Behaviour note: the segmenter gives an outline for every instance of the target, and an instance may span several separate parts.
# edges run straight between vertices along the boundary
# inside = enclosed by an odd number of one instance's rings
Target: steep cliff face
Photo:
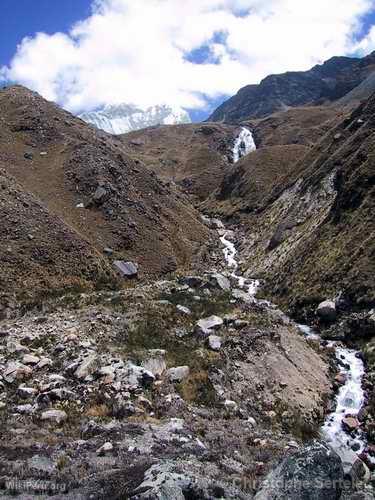
[[[250,118],[258,118],[266,116],[280,110],[285,110],[291,107],[307,105],[314,105],[324,102],[332,102],[338,100],[365,80],[375,68],[375,54],[373,53],[363,59],[343,57],[333,57],[321,65],[318,65],[307,71],[301,72],[289,72],[282,74],[268,76],[257,85],[249,85],[240,89],[238,93],[218,107],[210,117],[209,121],[223,121],[229,123],[235,123]]]

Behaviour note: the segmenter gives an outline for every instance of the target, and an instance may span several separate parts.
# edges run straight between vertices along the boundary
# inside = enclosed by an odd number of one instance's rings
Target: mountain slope
[[[312,147],[335,125],[346,115],[345,111],[332,106],[306,106],[304,107],[297,107],[275,113],[264,118],[254,119],[244,122],[252,131],[256,141],[259,147],[298,144]]]
[[[235,140],[240,131],[238,127],[216,124],[205,123],[155,127],[137,131],[121,136],[121,141],[129,155],[142,160],[146,166],[167,182],[172,181],[180,186],[188,193],[197,195],[200,199],[204,199],[217,189],[229,168],[233,156],[232,151]]]
[[[91,289],[98,283],[102,284],[113,282],[115,278],[113,270],[107,261],[73,230],[64,223],[62,219],[52,214],[33,196],[23,191],[13,178],[0,166],[0,257],[1,261],[0,272],[0,318],[17,300],[25,300],[52,289],[58,290],[71,288],[84,289]]]
[[[355,306],[371,306],[375,305],[375,290],[373,276],[375,265],[375,245],[373,235],[375,231],[374,213],[375,187],[375,94],[335,127],[291,169],[263,199],[257,217],[243,218],[248,228],[248,241],[243,247],[248,259],[248,274],[256,273],[267,278],[267,289],[281,301],[298,303],[309,302],[316,303],[328,296],[335,297],[341,290]]]
[[[249,85],[239,90],[237,94],[218,107],[208,119],[210,121],[224,121],[228,123],[235,123],[250,118],[260,118],[281,110],[285,110],[291,107],[319,104],[325,102],[332,102],[338,100],[357,86],[369,76],[375,69],[375,52],[363,58],[334,57],[320,65],[315,66],[310,70],[302,72],[289,72],[278,75],[271,75],[262,80],[259,85]]]
[[[140,274],[168,272],[189,264],[208,237],[208,230],[201,224],[199,215],[185,198],[172,187],[168,187],[151,173],[137,160],[131,159],[116,140],[97,130],[24,88],[16,86],[0,91],[0,111],[1,121],[0,144],[0,161],[9,173],[15,177],[25,191],[31,193],[43,203],[51,214],[60,218],[101,255],[105,246],[114,250],[113,258],[134,260],[140,264]]]
[[[95,126],[111,134],[123,134],[131,131],[161,124],[167,124],[190,123],[190,118],[188,113],[181,108],[164,105],[157,105],[142,109],[130,104],[122,104],[118,105],[108,105],[99,110],[81,114],[79,117],[86,122]]]
[[[238,161],[226,174],[219,189],[214,197],[210,197],[204,205],[205,209],[218,213],[225,217],[241,212],[254,213],[261,209],[264,201],[278,183],[294,170],[296,162],[304,156],[309,150],[305,145],[288,145],[266,146],[252,152]]]

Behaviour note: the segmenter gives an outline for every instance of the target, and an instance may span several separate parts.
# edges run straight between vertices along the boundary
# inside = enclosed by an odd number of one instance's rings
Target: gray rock
[[[55,400],[67,400],[71,401],[76,399],[77,397],[74,392],[64,388],[55,388],[48,392],[47,395],[50,399]]]
[[[211,275],[211,282],[214,282],[216,286],[222,290],[226,291],[230,290],[230,282],[228,278],[222,274],[217,273]]]
[[[39,363],[40,359],[39,357],[30,354],[26,354],[23,358],[22,362],[26,365],[35,365]]]
[[[103,203],[108,194],[106,189],[104,187],[100,186],[98,186],[93,196],[93,201],[97,204],[99,204]]]
[[[320,303],[316,311],[319,318],[323,320],[323,321],[330,322],[335,321],[337,314],[335,302],[327,300],[321,303]]]
[[[273,470],[267,477],[260,490],[255,496],[255,500],[339,500],[341,496],[343,480],[344,476],[340,458],[334,451],[327,446],[318,442],[314,442],[313,444],[300,450],[293,455],[283,460],[280,465]]]
[[[95,354],[88,356],[78,367],[75,372],[75,377],[82,380],[96,371],[98,367],[99,362],[96,354]]]
[[[218,351],[221,349],[222,341],[221,337],[214,335],[210,335],[208,338],[208,344],[211,350]]]
[[[46,366],[52,366],[53,364],[52,360],[48,358],[44,357],[45,358],[41,358],[37,366],[38,368],[42,368]]]
[[[127,418],[135,414],[136,413],[136,409],[134,405],[131,402],[127,401],[116,401],[113,407],[113,416],[120,419],[123,418]]]
[[[123,277],[129,278],[133,278],[137,277],[138,273],[138,266],[137,264],[132,262],[118,261],[114,261],[114,263],[113,264]]]
[[[34,407],[30,404],[23,404],[25,405],[20,405],[16,406],[15,410],[16,412],[21,414],[28,415],[32,414],[34,410]]]
[[[118,376],[122,381],[130,386],[137,387],[144,386],[148,386],[152,384],[155,380],[155,375],[150,371],[141,366],[134,365],[133,363],[129,362],[124,368],[123,370],[117,372]]]
[[[215,284],[214,285],[222,290],[227,291],[229,291],[231,288],[230,280],[222,274],[216,273],[214,274],[210,276],[210,281]]]
[[[189,376],[190,370],[191,369],[187,366],[179,366],[181,367],[176,367],[170,368],[167,372],[167,376],[170,381],[175,382],[180,382]]]
[[[165,359],[166,352],[163,350],[159,350],[155,349],[149,351],[149,357],[147,360],[143,361],[142,365],[146,370],[150,372],[155,376],[161,376],[164,371],[165,371],[167,367]]]
[[[10,362],[6,367],[3,376],[4,380],[9,383],[13,383],[16,380],[24,380],[30,377],[32,373],[32,369],[29,367],[18,362]]]
[[[104,455],[108,452],[112,451],[113,449],[114,448],[112,443],[110,442],[106,442],[98,449],[97,450],[97,454],[101,456],[102,455]]]
[[[42,413],[41,418],[43,420],[45,420],[60,424],[66,420],[67,419],[67,415],[65,411],[55,409],[51,409],[46,411]]]
[[[178,305],[177,304],[176,309],[183,314],[187,315],[191,315],[191,310],[187,307],[180,305]]]
[[[234,326],[237,330],[241,330],[243,328],[247,327],[249,324],[249,322],[245,320],[237,319],[234,322]]]
[[[187,498],[184,493],[190,489],[191,479],[184,475],[171,472],[161,464],[157,464],[152,466],[145,474],[143,482],[138,487],[135,491],[136,498],[148,500],[184,500]]]
[[[245,302],[252,302],[253,300],[253,298],[246,292],[242,290],[238,289],[234,289],[233,291],[232,289],[232,297],[238,300]]]
[[[197,329],[198,333],[201,333],[205,335],[209,335],[211,334],[213,329],[217,329],[221,327],[222,326],[224,322],[222,318],[214,315],[211,316],[206,318],[201,319],[197,323]]]
[[[197,288],[201,287],[204,283],[204,279],[198,276],[186,276],[181,278],[179,280],[180,285],[181,284],[186,285],[192,288]]]
[[[20,386],[17,391],[17,392],[21,398],[26,399],[28,399],[36,395],[38,391],[35,389],[30,387]]]
[[[238,406],[236,402],[231,400],[228,400],[228,399],[224,401],[224,407],[229,411],[233,413],[237,412],[238,410]]]
[[[338,454],[341,460],[343,468],[344,474],[346,477],[350,477],[355,483],[366,478],[368,479],[370,475],[370,471],[363,461],[359,458],[357,454],[348,447],[344,445],[343,446],[335,448],[336,453]]]
[[[114,250],[112,248],[106,247],[103,250],[103,251],[106,255],[111,256],[114,252]]]

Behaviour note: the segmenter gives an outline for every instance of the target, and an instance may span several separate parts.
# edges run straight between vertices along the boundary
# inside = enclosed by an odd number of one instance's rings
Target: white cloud
[[[92,16],[72,27],[69,34],[57,33],[51,36],[41,33],[23,40],[8,68],[3,68],[1,73],[8,79],[21,83],[39,92],[48,99],[56,101],[73,112],[91,109],[106,103],[131,102],[142,106],[163,102],[194,108],[204,105],[203,95],[213,98],[223,94],[232,94],[245,84],[257,82],[268,74],[291,70],[303,70],[332,56],[351,53],[356,49],[365,50],[375,45],[375,31],[371,32],[359,45],[355,37],[361,27],[361,17],[373,9],[372,0],[202,0],[94,0]],[[186,58],[189,52],[206,44],[218,63],[195,64]]]

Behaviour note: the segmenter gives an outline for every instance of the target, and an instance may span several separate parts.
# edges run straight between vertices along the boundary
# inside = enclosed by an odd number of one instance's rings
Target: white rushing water
[[[256,147],[252,132],[248,129],[243,126],[240,133],[235,141],[232,153],[233,158],[233,162],[236,163],[241,158],[257,148]]]
[[[336,356],[340,364],[340,372],[346,379],[345,384],[340,388],[336,398],[336,407],[334,412],[328,415],[325,423],[322,429],[323,433],[335,448],[346,445],[358,452],[362,452],[366,443],[361,432],[357,431],[354,437],[347,434],[342,427],[342,418],[348,415],[356,417],[361,409],[364,402],[364,392],[362,388],[362,380],[365,372],[362,360],[357,356],[357,352],[353,350],[341,347],[336,347]]]
[[[245,288],[250,296],[255,296],[260,284],[258,280],[244,278],[243,276],[236,274],[238,267],[238,263],[235,257],[237,253],[234,243],[228,239],[229,232],[225,232],[223,236],[220,237],[220,240],[224,246],[223,252],[225,260],[228,266],[229,267],[234,269],[231,276],[236,279],[240,289]]]
[[[357,351],[344,347],[340,344],[331,341],[329,345],[334,346],[336,357],[338,361],[340,373],[345,378],[345,382],[340,388],[335,400],[335,409],[332,413],[328,414],[321,430],[324,438],[338,453],[342,458],[345,454],[345,450],[349,448],[359,454],[363,451],[366,445],[366,438],[360,430],[351,435],[344,431],[342,424],[343,418],[347,416],[351,416],[356,417],[362,408],[365,398],[362,386],[362,381],[365,371],[363,362],[360,358]],[[225,260],[229,268],[234,268],[232,275],[238,282],[240,288],[247,287],[248,294],[254,297],[259,286],[259,280],[248,280],[236,273],[238,269],[238,263],[236,259],[237,251],[233,242],[228,239],[231,232],[227,231],[219,238],[224,246],[223,251]],[[304,335],[309,338],[320,339],[320,337],[310,326],[299,324],[297,326]]]
[[[341,386],[335,399],[335,410],[327,415],[325,422],[322,427],[322,435],[340,455],[347,447],[353,450],[357,453],[361,453],[367,444],[363,433],[359,430],[352,435],[349,434],[343,429],[342,422],[346,416],[357,417],[363,405],[365,397],[362,385],[362,380],[365,373],[364,364],[357,351],[344,347],[340,344],[333,342],[329,342],[329,345],[335,347],[335,353],[339,366],[339,373],[344,376],[345,383]],[[321,338],[313,329],[306,325],[298,325],[298,327],[308,338]]]

